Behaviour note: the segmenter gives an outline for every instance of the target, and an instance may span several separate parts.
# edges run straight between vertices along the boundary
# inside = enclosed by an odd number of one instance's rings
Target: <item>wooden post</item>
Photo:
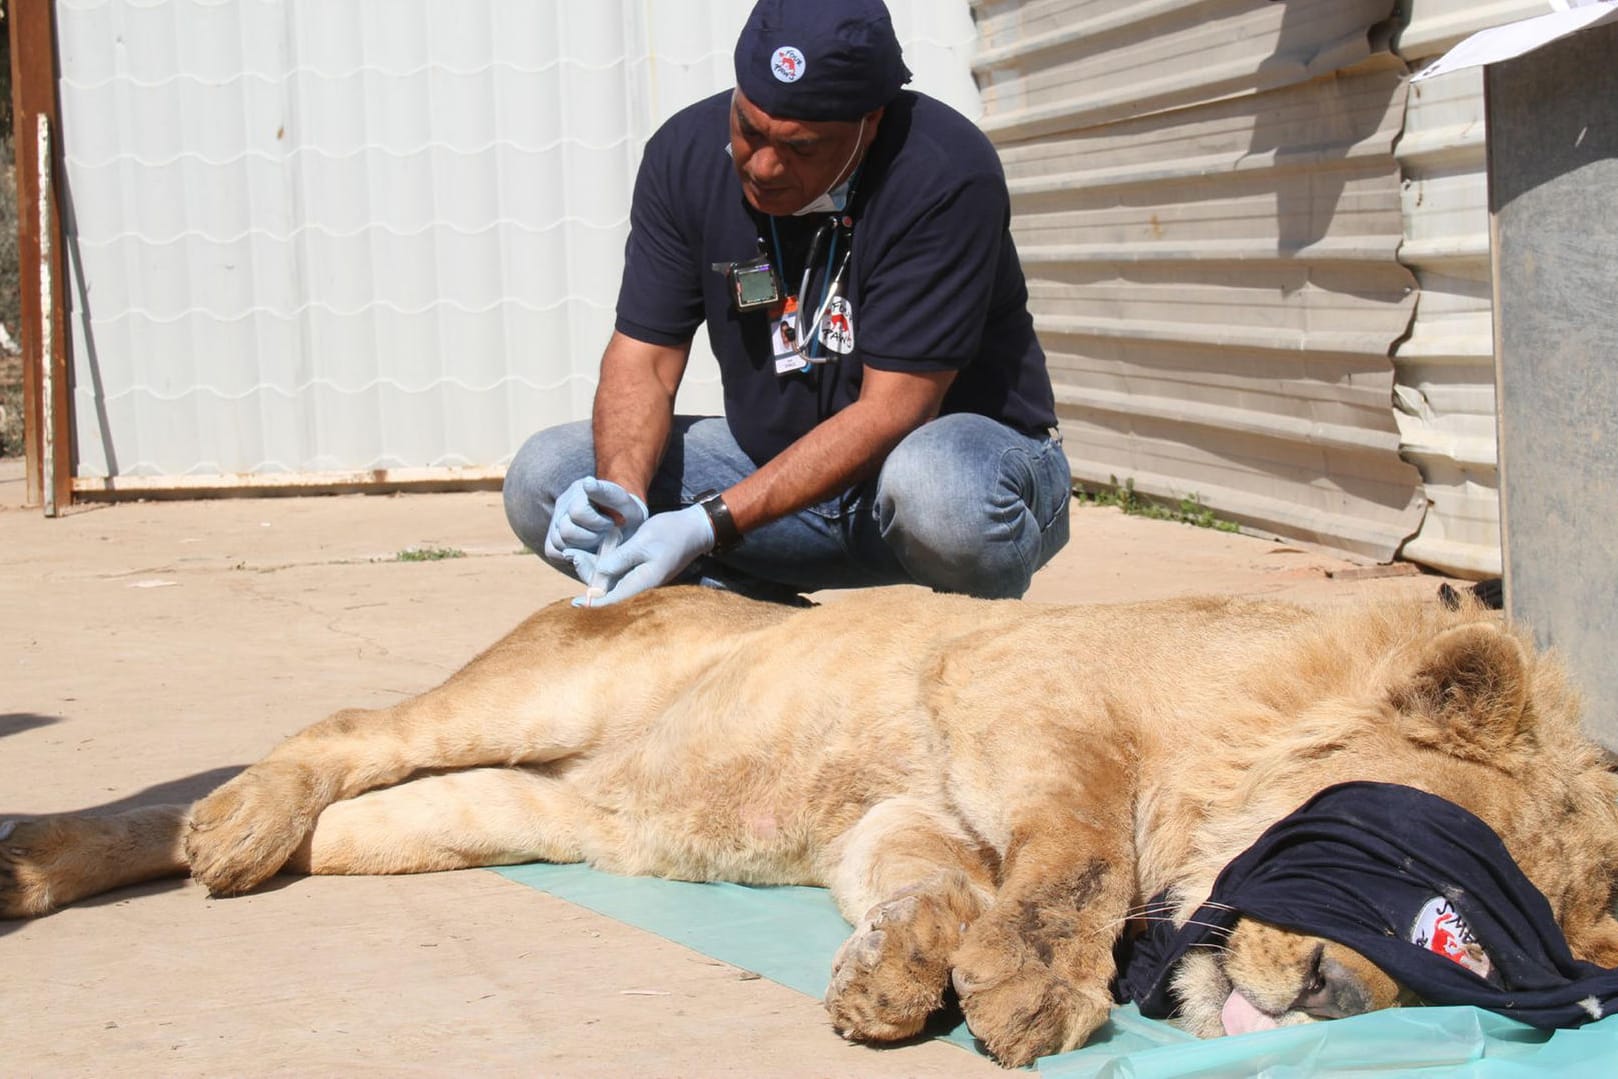
[[[29,504],[69,505],[72,497],[71,398],[66,334],[62,331],[65,296],[58,200],[52,200],[43,217],[39,212],[42,190],[35,150],[40,144],[42,119],[50,131],[57,131],[57,75],[52,0],[11,0],[8,11],[11,40],[15,162],[19,242],[20,342],[24,356],[24,413],[27,476],[26,494]],[[52,497],[47,499],[44,488],[46,472],[51,475]],[[41,275],[42,255],[49,259],[49,276]],[[41,303],[44,288],[49,288],[49,309]],[[43,321],[48,313],[53,323],[47,333]],[[43,393],[50,392],[50,408],[44,407]],[[51,430],[48,438],[45,431],[47,415]],[[53,162],[57,155],[53,150],[46,162]],[[41,239],[48,241],[42,254]]]

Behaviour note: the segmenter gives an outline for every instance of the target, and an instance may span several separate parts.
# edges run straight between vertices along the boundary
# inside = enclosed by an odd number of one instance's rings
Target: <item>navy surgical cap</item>
[[[853,121],[889,103],[911,76],[904,63],[888,10],[880,0],[758,0],[741,33],[734,54],[736,83],[748,100],[771,117],[811,121]]]
[[[1136,1002],[1144,1015],[1165,1019],[1176,1011],[1171,985],[1173,968],[1191,947],[1220,944],[1243,915],[1351,947],[1428,1004],[1478,1006],[1541,1028],[1575,1027],[1618,1009],[1618,973],[1574,958],[1547,901],[1516,865],[1498,836],[1476,816],[1449,801],[1403,785],[1356,782],[1329,787],[1271,828],[1221,872],[1206,903],[1181,928],[1161,921],[1121,950],[1116,996]]]

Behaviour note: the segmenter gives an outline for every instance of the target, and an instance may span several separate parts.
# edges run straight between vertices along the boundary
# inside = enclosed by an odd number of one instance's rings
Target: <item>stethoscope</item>
[[[824,364],[834,357],[822,354],[820,347],[822,326],[833,300],[841,295],[843,276],[850,261],[854,221],[852,210],[857,185],[864,162],[849,175],[842,208],[834,213],[815,233],[806,257],[799,290],[795,295],[792,328],[794,332],[792,346],[797,355],[811,364]],[[805,302],[812,279],[813,269],[828,235],[830,236],[821,299],[807,325],[804,320],[806,312]],[[784,273],[786,265],[774,215],[771,215],[770,226],[775,256]],[[866,119],[861,116],[853,147],[839,174],[851,164],[860,150]],[[839,232],[847,235],[840,263],[837,254]]]
[[[793,349],[800,357],[812,364],[823,364],[836,357],[821,352],[821,328],[834,299],[842,296],[843,280],[851,257],[853,221],[852,215],[838,214],[828,219],[815,233],[806,256],[799,289],[794,299],[799,301],[792,315]],[[824,246],[826,250],[825,270],[820,301],[806,324],[807,306],[800,300],[807,297],[815,268]],[[777,264],[785,267],[783,252],[773,215],[770,226]],[[847,237],[839,261],[838,256],[838,237],[845,232]],[[847,205],[851,205],[853,194],[852,179],[850,185]]]

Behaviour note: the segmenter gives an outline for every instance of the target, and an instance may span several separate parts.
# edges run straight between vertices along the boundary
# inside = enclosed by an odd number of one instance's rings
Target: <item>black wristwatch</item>
[[[715,535],[715,543],[710,553],[718,555],[733,549],[742,541],[743,537],[719,491],[711,489],[702,492],[695,496],[695,503],[703,507],[708,516]]]

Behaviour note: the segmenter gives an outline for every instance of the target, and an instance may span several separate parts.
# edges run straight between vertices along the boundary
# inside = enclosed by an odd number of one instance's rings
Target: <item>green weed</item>
[[[1081,504],[1117,507],[1127,514],[1152,519],[1173,521],[1224,532],[1236,533],[1240,529],[1236,523],[1219,518],[1211,509],[1203,504],[1199,495],[1194,494],[1181,498],[1176,504],[1150,498],[1135,492],[1133,478],[1127,478],[1121,485],[1116,476],[1109,476],[1109,486],[1095,490],[1077,489],[1074,494]]]
[[[425,562],[468,557],[464,551],[449,547],[420,547],[401,550],[396,556],[396,560],[402,562]]]

